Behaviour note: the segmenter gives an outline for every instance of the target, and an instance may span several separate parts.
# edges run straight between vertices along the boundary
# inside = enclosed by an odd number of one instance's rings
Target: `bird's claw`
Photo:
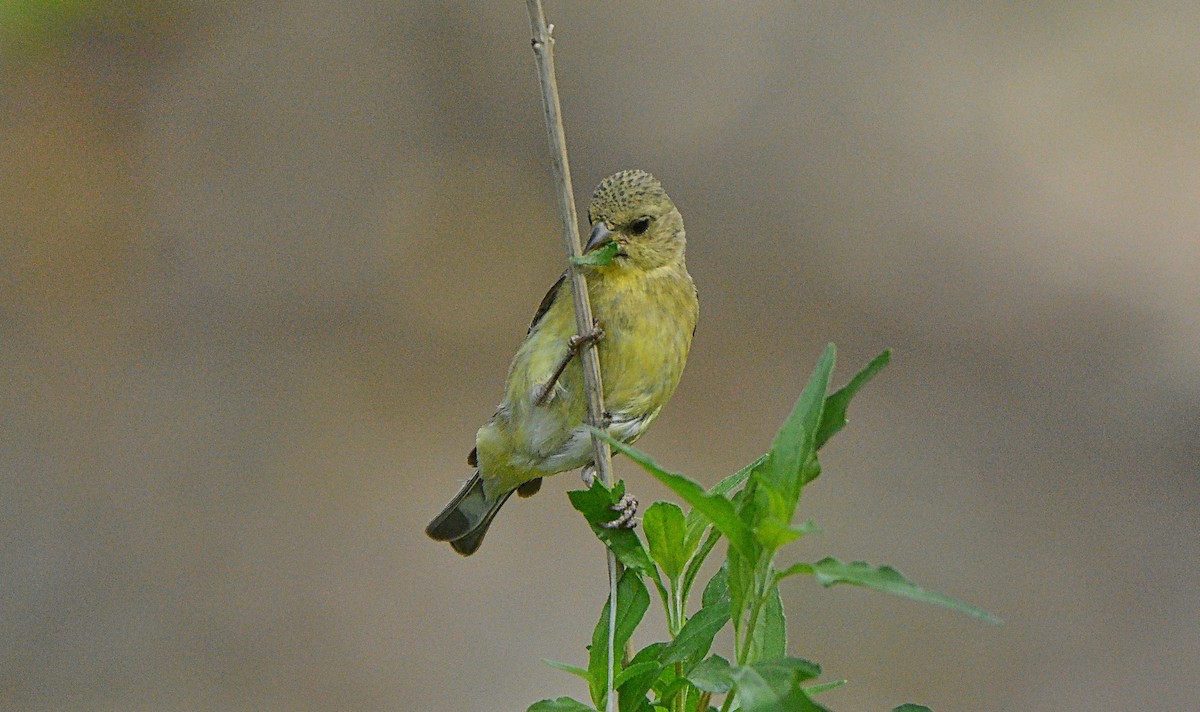
[[[552,400],[555,386],[569,363],[585,344],[595,344],[604,338],[605,333],[599,320],[593,320],[593,330],[585,334],[571,335],[566,342],[567,349],[550,378],[544,383],[535,387],[532,392],[532,403],[536,406],[542,406]]]
[[[605,332],[599,320],[594,320],[592,330],[585,334],[578,334],[570,336],[567,342],[570,353],[576,353],[584,344],[595,344],[602,340],[605,336]]]
[[[602,524],[602,527],[608,529],[631,529],[637,526],[637,521],[635,518],[638,506],[638,500],[627,493],[615,504],[609,508],[620,513],[619,517],[613,521]]]
[[[594,465],[590,464],[581,469],[581,478],[585,487],[591,489],[596,479],[596,469]]]

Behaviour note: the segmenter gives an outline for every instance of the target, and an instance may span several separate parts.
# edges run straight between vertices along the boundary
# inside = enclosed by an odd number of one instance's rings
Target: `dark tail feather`
[[[493,518],[512,493],[505,494],[496,501],[490,501],[486,498],[481,477],[476,473],[464,486],[445,508],[426,528],[427,535],[436,540],[450,542],[455,551],[465,556],[469,556],[479,548]]]

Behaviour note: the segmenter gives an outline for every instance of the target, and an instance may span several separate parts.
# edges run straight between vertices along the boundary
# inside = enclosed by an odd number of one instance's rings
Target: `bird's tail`
[[[511,491],[504,494],[494,501],[488,499],[485,494],[482,480],[477,472],[444,509],[426,528],[426,534],[437,541],[448,541],[456,552],[464,556],[469,556],[479,548],[495,515],[511,495]]]

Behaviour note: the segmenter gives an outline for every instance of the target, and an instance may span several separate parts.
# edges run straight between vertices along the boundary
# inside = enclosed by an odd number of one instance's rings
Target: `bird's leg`
[[[635,527],[638,521],[634,518],[637,512],[638,504],[637,499],[627,493],[615,504],[611,508],[612,510],[620,513],[620,515],[616,520],[602,524],[601,526],[608,529],[631,529]]]
[[[597,476],[597,470],[594,463],[588,463],[581,471],[581,478],[585,487],[589,489],[591,488]],[[602,415],[602,420],[600,425],[601,429],[607,430],[614,418],[610,412],[605,411]]]
[[[605,333],[598,320],[593,323],[593,329],[586,334],[579,334],[571,336],[567,341],[567,349],[548,381],[540,386],[535,393],[533,404],[539,406],[546,404],[549,400],[555,386],[558,380],[571,360],[585,344],[595,344],[604,338]]]

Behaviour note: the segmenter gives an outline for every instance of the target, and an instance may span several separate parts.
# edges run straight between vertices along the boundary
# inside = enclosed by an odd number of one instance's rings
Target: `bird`
[[[612,260],[606,265],[583,265],[596,328],[578,336],[569,267],[545,295],[509,368],[503,398],[494,415],[478,430],[467,464],[478,469],[425,530],[431,539],[448,542],[457,553],[468,557],[479,548],[495,515],[514,492],[525,498],[539,491],[543,477],[584,467],[585,483],[594,458],[590,432],[586,425],[587,399],[578,351],[590,341],[598,352],[605,408],[604,427],[612,437],[632,445],[654,421],[677,388],[687,359],[699,315],[698,293],[685,264],[686,239],[682,216],[657,179],[643,170],[620,171],[602,180],[591,197],[587,215],[591,230],[583,253],[617,245]],[[626,512],[622,523],[628,525],[633,512]]]

